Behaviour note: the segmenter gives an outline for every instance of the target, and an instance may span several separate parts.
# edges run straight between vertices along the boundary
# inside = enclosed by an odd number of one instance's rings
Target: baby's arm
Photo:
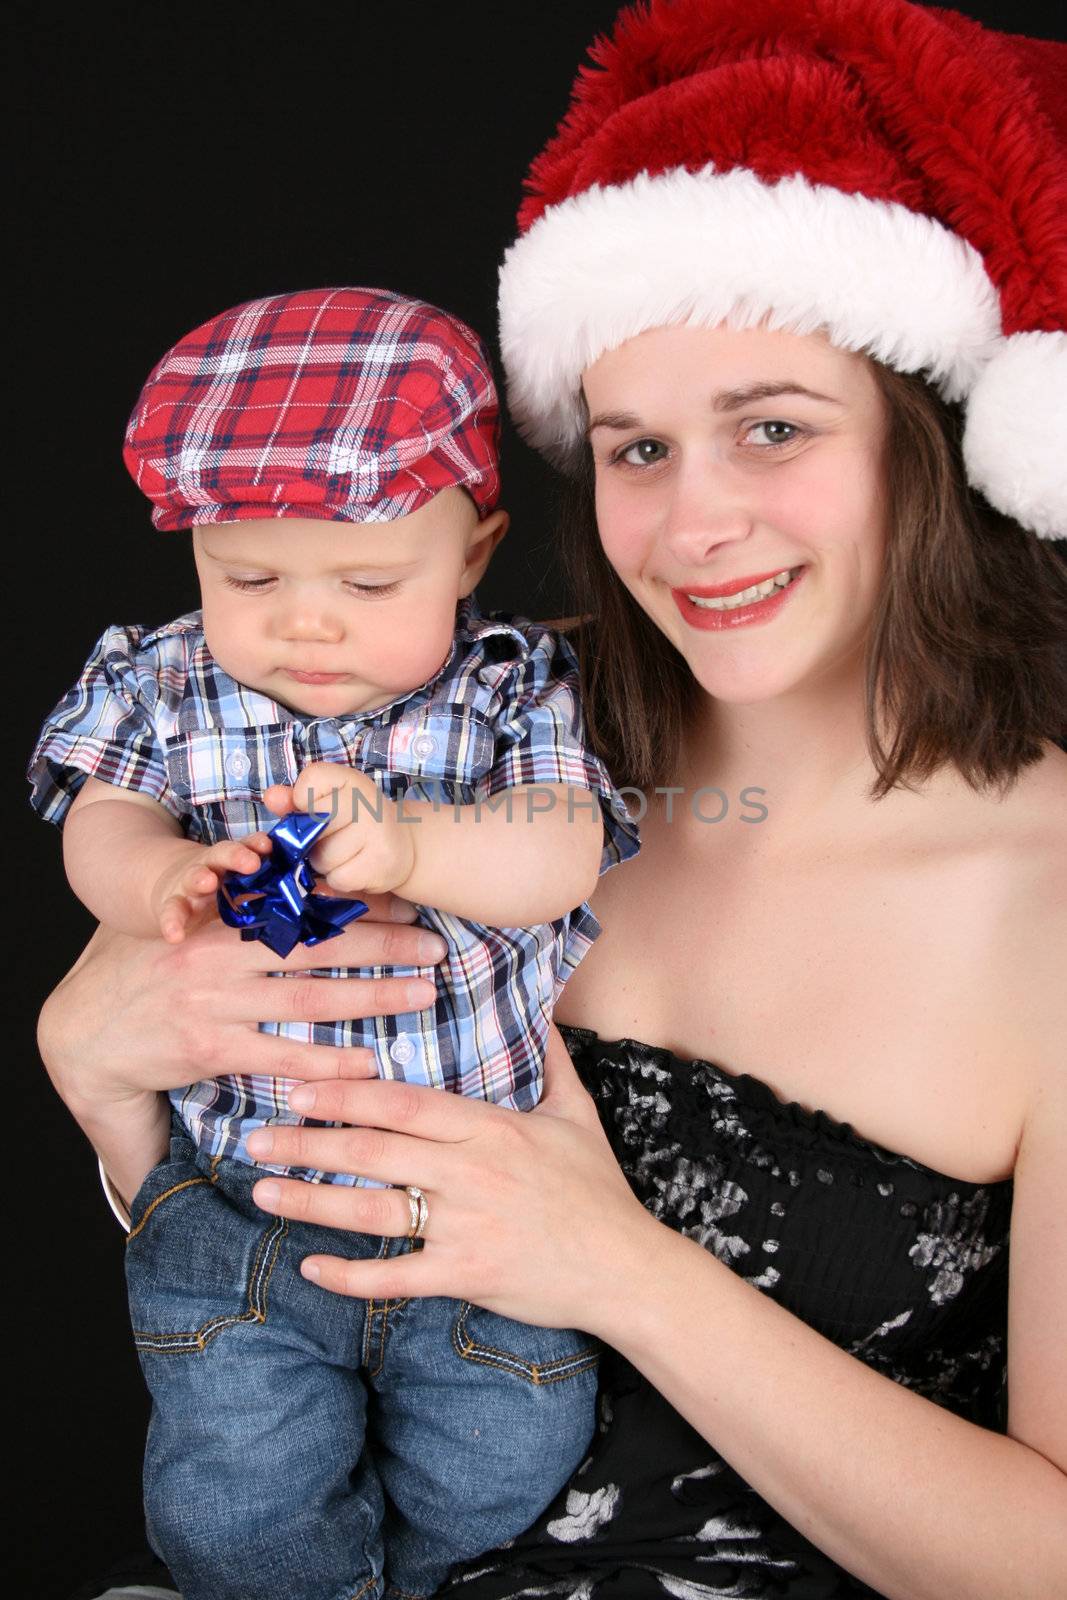
[[[555,783],[510,789],[475,805],[435,808],[429,803],[404,801],[404,814],[411,817],[416,859],[411,874],[396,890],[407,899],[494,927],[527,926],[563,918],[591,896],[597,883],[605,830],[597,795],[587,789]]]
[[[252,872],[271,848],[267,834],[256,833],[244,839],[207,846],[184,839],[177,822],[158,802],[143,794],[87,777],[71,806],[63,831],[64,860],[68,879],[75,893],[100,921],[121,932],[141,937],[162,936],[170,942],[180,942],[195,922],[213,911],[216,886],[227,871]]]
[[[453,806],[411,801],[394,802],[383,796],[368,776],[336,764],[318,763],[305,769],[293,789],[273,788],[265,797],[273,810],[297,809],[331,813],[331,822],[310,858],[332,889],[341,894],[393,890],[411,901],[491,926],[526,926],[563,917],[591,895],[597,879],[605,831],[597,794],[579,786],[540,784],[512,788],[476,805]]]

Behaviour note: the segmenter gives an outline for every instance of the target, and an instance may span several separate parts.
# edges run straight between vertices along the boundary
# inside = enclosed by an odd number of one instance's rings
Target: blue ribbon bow
[[[317,875],[305,859],[331,819],[329,814],[292,813],[269,829],[273,851],[252,874],[227,873],[216,895],[221,919],[229,926],[240,929],[243,941],[259,940],[283,958],[299,943],[312,946],[339,935],[347,924],[365,913],[369,907],[361,900],[326,896],[313,892]]]

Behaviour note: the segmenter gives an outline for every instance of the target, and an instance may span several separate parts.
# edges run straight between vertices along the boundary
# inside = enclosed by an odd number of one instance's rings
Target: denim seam
[[[379,1376],[384,1365],[386,1340],[388,1335],[388,1318],[390,1313],[401,1309],[409,1303],[409,1297],[403,1299],[378,1301],[367,1300],[363,1352],[363,1363],[370,1377]],[[372,1365],[371,1345],[373,1340],[376,1346],[374,1357],[376,1364]]]
[[[288,1222],[278,1218],[262,1237],[256,1253],[247,1289],[248,1307],[242,1314],[222,1316],[209,1320],[197,1330],[158,1334],[143,1330],[133,1329],[135,1345],[139,1349],[184,1353],[203,1350],[220,1333],[229,1327],[251,1322],[261,1324],[266,1321],[269,1284],[278,1259],[281,1243],[288,1232]],[[209,1182],[214,1180],[188,1180]]]
[[[369,1299],[367,1303],[364,1329],[363,1364],[370,1375],[376,1375],[381,1369],[381,1365],[384,1358],[381,1319],[377,1309],[377,1302]],[[376,1346],[376,1354],[372,1359],[372,1340]],[[371,1364],[373,1359],[377,1361],[376,1365]]]
[[[364,1596],[378,1583],[378,1579],[372,1575],[361,1587],[350,1596],[350,1600],[360,1600]]]
[[[467,1317],[474,1306],[465,1301],[453,1327],[452,1344],[457,1354],[463,1359],[512,1372],[535,1386],[541,1386],[562,1381],[579,1375],[595,1366],[599,1360],[599,1346],[591,1345],[573,1355],[543,1364],[526,1361],[514,1354],[475,1342],[466,1330]]]
[[[128,1233],[126,1240],[127,1244],[139,1234],[156,1208],[164,1201],[179,1192],[192,1186],[211,1183],[216,1180],[201,1176],[195,1178],[184,1180],[168,1189],[155,1198],[149,1205],[137,1226]]]
[[[127,1244],[139,1234],[156,1208],[164,1201],[179,1192],[189,1187],[204,1184],[216,1185],[218,1181],[218,1164],[222,1158],[221,1153],[212,1158],[210,1176],[202,1176],[184,1180],[161,1193],[146,1209],[139,1223],[127,1235],[125,1243]]]

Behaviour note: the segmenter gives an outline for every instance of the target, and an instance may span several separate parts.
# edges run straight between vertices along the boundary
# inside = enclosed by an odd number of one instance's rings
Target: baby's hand
[[[271,840],[265,832],[257,832],[239,840],[223,841],[212,846],[195,845],[195,853],[185,847],[159,877],[152,891],[151,902],[163,938],[170,943],[181,943],[193,927],[209,919],[215,912],[215,893],[227,872],[249,873],[258,869],[262,857],[271,854]]]
[[[382,793],[370,777],[343,765],[321,762],[306,767],[293,787],[274,785],[263,796],[269,808],[281,817],[295,811],[329,813],[331,821],[310,855],[311,866],[324,875],[328,887],[339,894],[382,893],[400,889],[414,871],[416,825],[411,817],[401,821],[401,808]]]

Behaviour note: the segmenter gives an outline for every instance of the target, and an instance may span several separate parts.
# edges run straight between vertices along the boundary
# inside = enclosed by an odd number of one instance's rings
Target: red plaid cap
[[[123,455],[127,469],[154,506],[152,521],[161,530],[271,517],[384,523],[416,510],[448,486],[466,488],[483,518],[498,501],[498,403],[487,354],[478,337],[459,320],[423,302],[371,288],[335,288],[295,292],[249,302],[219,315],[181,339],[152,370],[128,424]]]

